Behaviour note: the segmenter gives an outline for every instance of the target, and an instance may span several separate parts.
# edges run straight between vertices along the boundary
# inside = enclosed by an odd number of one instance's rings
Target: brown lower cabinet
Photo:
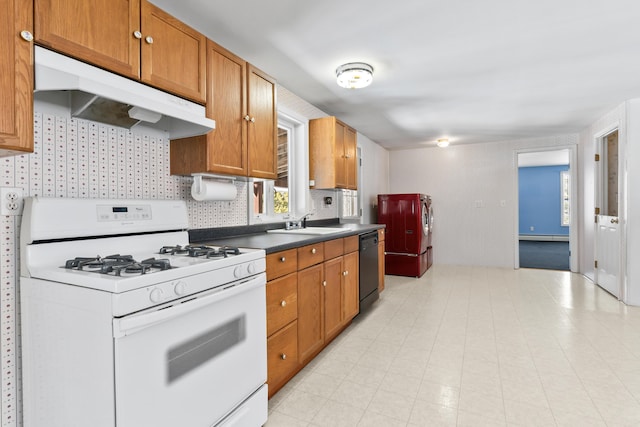
[[[358,236],[350,236],[267,255],[267,332],[268,374],[269,396],[273,395],[347,326],[358,313],[359,296],[358,291]]]

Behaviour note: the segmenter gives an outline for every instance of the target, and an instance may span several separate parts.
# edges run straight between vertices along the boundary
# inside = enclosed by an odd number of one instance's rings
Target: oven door
[[[116,413],[118,427],[152,426],[156,427],[195,426],[209,427],[216,424],[247,399],[266,382],[266,332],[265,273],[200,294],[196,297],[187,297],[168,307],[140,312],[114,321]],[[266,423],[266,396],[261,409]],[[251,399],[251,408],[255,407],[255,399]]]

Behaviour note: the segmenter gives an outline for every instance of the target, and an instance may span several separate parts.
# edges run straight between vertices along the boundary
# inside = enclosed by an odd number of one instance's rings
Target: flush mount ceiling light
[[[449,146],[449,139],[445,138],[443,138],[437,140],[437,146],[443,148]]]
[[[371,84],[373,77],[373,68],[370,64],[355,62],[341,65],[336,70],[337,81],[338,85],[344,88],[353,89],[363,88]]]

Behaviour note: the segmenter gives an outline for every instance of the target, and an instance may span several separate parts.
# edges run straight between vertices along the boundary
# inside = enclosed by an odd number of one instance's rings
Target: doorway
[[[576,271],[577,267],[576,232],[574,211],[576,188],[575,168],[570,167],[575,163],[576,150],[574,146],[549,149],[518,151],[517,156],[518,205],[516,231],[516,268],[529,268]]]
[[[595,282],[617,298],[621,298],[620,273],[621,269],[619,213],[620,207],[619,156],[619,137],[617,128],[596,137],[596,178],[595,213],[596,217],[595,232]]]

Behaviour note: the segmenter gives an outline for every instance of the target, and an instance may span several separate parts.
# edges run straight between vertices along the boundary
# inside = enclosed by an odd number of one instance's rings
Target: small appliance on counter
[[[385,252],[385,274],[415,277],[421,277],[433,263],[432,233],[433,229],[433,210],[430,196],[422,194],[413,193],[409,194],[378,194],[378,223],[386,225]]]

